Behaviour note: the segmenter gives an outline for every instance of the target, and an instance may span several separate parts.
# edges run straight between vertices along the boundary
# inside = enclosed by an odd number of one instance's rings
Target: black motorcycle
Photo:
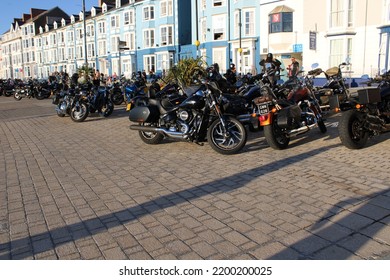
[[[234,116],[223,114],[220,106],[219,99],[221,92],[215,82],[207,81],[203,81],[203,84],[184,90],[187,97],[182,101],[177,104],[168,98],[156,99],[149,99],[147,106],[138,106],[131,110],[129,116],[130,121],[138,123],[130,125],[130,129],[139,131],[139,135],[142,141],[148,144],[157,144],[161,143],[164,137],[192,142],[200,144],[206,140],[206,138],[212,149],[221,154],[233,154],[238,152],[246,145],[247,135],[245,128]]]
[[[388,72],[380,77],[379,78],[379,85],[375,88],[369,88],[358,90],[358,97],[351,97],[340,105],[343,105],[344,111],[338,126],[339,137],[343,145],[351,149],[359,149],[365,146],[369,138],[385,133],[390,131],[390,72]]]

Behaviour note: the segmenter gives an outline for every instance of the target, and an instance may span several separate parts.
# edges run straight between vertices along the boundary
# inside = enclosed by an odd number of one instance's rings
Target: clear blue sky
[[[12,22],[14,18],[21,18],[23,14],[29,14],[31,8],[45,9],[49,10],[57,6],[63,10],[66,13],[70,15],[73,14],[78,14],[82,9],[83,0],[33,0],[1,0],[0,13],[0,35],[8,31]],[[98,6],[98,0],[85,0],[85,7],[86,11],[90,10],[92,6]]]

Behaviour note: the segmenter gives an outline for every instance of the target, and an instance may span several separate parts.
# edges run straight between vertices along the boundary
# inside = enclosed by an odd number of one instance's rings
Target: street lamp
[[[85,6],[85,0],[82,0],[82,4],[83,18],[83,30],[84,34],[83,38],[84,44],[84,62],[86,70],[88,69],[87,53],[87,49],[86,28],[86,23]]]
[[[240,74],[242,71],[242,15],[241,10],[242,9],[238,8],[239,18],[239,24],[238,22],[239,30],[239,47],[238,49],[240,61]]]

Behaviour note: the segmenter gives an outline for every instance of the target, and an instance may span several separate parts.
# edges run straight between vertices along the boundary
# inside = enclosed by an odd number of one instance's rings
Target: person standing
[[[300,62],[296,61],[295,57],[291,57],[291,64],[289,65],[287,69],[289,70],[288,75],[290,78],[295,77],[297,76],[299,69],[299,63]]]

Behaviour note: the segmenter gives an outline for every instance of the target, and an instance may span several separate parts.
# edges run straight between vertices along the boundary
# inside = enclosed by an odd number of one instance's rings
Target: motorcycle
[[[177,104],[169,100],[169,98],[155,99],[149,99],[147,106],[138,106],[131,110],[129,114],[129,121],[139,123],[130,125],[130,129],[139,131],[139,135],[142,141],[148,144],[160,144],[165,137],[173,139],[183,140],[203,145],[203,141],[207,140],[212,149],[217,152],[223,154],[233,154],[238,152],[245,146],[247,139],[247,134],[244,126],[234,116],[223,114],[218,99],[221,93],[215,82],[203,80],[201,85],[183,89],[186,94],[186,99]]]
[[[111,95],[109,88],[108,88],[104,86],[100,86],[91,90],[93,91],[91,93],[87,95],[87,99],[89,107],[89,112],[92,113],[96,112],[96,111],[100,113],[105,117],[106,117],[110,116],[113,112],[114,108],[114,104],[111,98],[110,93]]]
[[[76,89],[72,88],[71,89],[65,90],[60,91],[55,93],[52,103],[57,106],[56,107],[55,109],[58,117],[63,117],[66,115],[70,115],[71,108],[74,101],[75,94],[75,90]]]
[[[323,134],[327,131],[322,115],[322,112],[319,103],[314,94],[305,84],[303,79],[299,86],[290,91],[287,97],[276,95],[269,85],[263,85],[262,88],[263,95],[255,99],[255,102],[258,107],[260,124],[264,129],[264,135],[266,140],[270,147],[280,150],[289,147],[290,138],[307,132],[317,126]]]
[[[19,101],[23,98],[29,98],[34,97],[33,83],[32,80],[31,80],[26,83],[16,86],[14,93],[14,99],[18,101]]]
[[[390,71],[379,77],[379,84],[375,89],[374,87],[358,90],[357,97],[350,97],[347,101],[339,105],[343,105],[345,111],[342,115],[338,127],[339,137],[343,145],[350,149],[361,149],[366,145],[369,138],[385,133],[390,131]]]
[[[111,101],[112,101],[114,105],[118,105],[122,104],[125,100],[124,99],[124,95],[122,91],[122,88],[120,82],[114,82],[113,86],[110,89],[110,95]]]

